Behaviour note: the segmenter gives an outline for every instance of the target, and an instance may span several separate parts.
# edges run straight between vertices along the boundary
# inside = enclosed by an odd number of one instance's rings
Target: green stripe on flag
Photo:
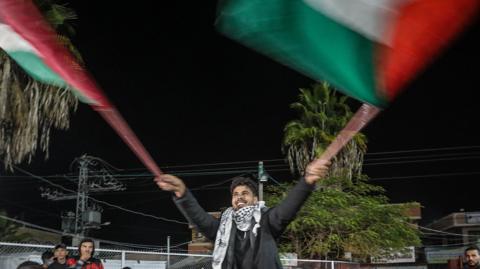
[[[48,84],[52,84],[59,87],[66,87],[68,86],[63,79],[54,72],[47,66],[43,62],[39,57],[34,54],[30,52],[18,51],[12,51],[7,53],[31,76],[35,79]]]
[[[92,104],[97,103],[83,95],[81,91],[70,87],[61,77],[47,66],[43,62],[37,55],[30,52],[22,51],[11,51],[7,54],[13,59],[31,76],[36,80],[40,81],[40,82],[71,90],[72,93],[81,101],[85,103]]]
[[[302,1],[296,0],[237,0],[226,2],[220,9],[217,25],[218,29],[226,35],[283,63],[317,80],[327,80],[348,95],[377,106],[385,106],[385,101],[377,95],[373,57],[374,43],[363,36],[339,24],[310,7]]]

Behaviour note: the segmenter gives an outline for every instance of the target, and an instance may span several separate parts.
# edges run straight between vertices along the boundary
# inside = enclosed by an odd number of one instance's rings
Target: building
[[[477,244],[480,236],[480,212],[456,212],[445,216],[440,219],[433,222],[426,227],[433,230],[444,232],[444,235],[435,242],[444,245],[461,244],[466,245],[473,244]],[[453,234],[458,234],[459,236],[451,235]]]
[[[189,226],[192,231],[192,242],[188,244],[188,253],[195,254],[211,254],[213,250],[213,242],[209,241],[206,237],[197,230],[196,230],[194,226],[191,225]],[[207,212],[211,215],[218,219],[221,215],[221,212]]]
[[[480,212],[464,212],[462,211],[449,214],[427,225],[425,233],[429,235],[424,241],[424,245],[428,245],[430,247],[425,247],[425,256],[428,264],[447,264],[449,269],[461,268],[465,248],[470,245],[479,245],[480,231]]]

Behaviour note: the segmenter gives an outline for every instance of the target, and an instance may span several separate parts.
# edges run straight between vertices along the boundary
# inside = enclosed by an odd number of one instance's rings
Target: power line
[[[459,150],[466,149],[480,149],[480,146],[460,146],[456,147],[451,147],[429,148],[409,150],[386,151],[382,152],[367,152],[366,155],[365,161],[378,161],[396,159],[421,158],[447,156],[455,156],[460,157],[475,154],[475,152],[449,153],[433,155],[407,156],[377,158],[368,158],[369,155],[401,154],[406,153],[437,151]],[[165,166],[161,168],[174,168],[197,167],[219,166],[226,165],[241,164],[252,163],[252,166],[242,167],[245,169],[254,169],[258,160],[253,160],[249,161],[218,162],[209,163],[193,164],[179,165]],[[147,170],[144,168],[121,169],[114,166],[103,160],[98,158],[98,160],[106,166],[118,171]],[[233,170],[231,168],[219,168],[217,169],[213,168],[198,170],[187,170],[171,171],[171,173],[194,172],[204,171],[229,170]],[[74,174],[68,173],[61,175],[47,175],[41,177],[48,178],[54,178],[67,177]],[[285,164],[265,164],[265,166],[272,167],[285,167],[289,165]],[[283,158],[279,158],[277,159],[272,159],[264,160],[264,162],[272,162],[287,161]],[[126,176],[136,175],[137,176],[150,176],[153,174],[147,173],[141,174],[127,174]],[[0,178],[18,178],[22,176],[0,176]]]
[[[388,177],[378,178],[372,178],[368,180],[370,181],[381,181],[386,180],[405,179],[421,178],[434,177],[438,177],[457,176],[478,175],[480,175],[480,172],[471,172],[467,173],[452,173],[432,174],[421,175],[407,176]]]
[[[134,214],[141,215],[141,216],[153,218],[159,220],[176,223],[188,225],[190,223],[166,218],[157,216],[150,214],[145,213],[124,208],[120,206],[119,206],[103,201],[90,197],[88,199],[92,200],[98,203],[102,204],[127,212]]]
[[[474,153],[451,153],[432,155],[408,156],[390,157],[372,158],[374,159],[365,158],[364,166],[372,166],[398,164],[414,163],[459,160],[472,159],[476,159],[480,157]],[[257,165],[253,166],[232,167],[216,168],[170,171],[169,173],[178,175],[179,176],[201,176],[216,175],[240,173],[253,173]],[[130,180],[137,179],[141,177],[153,177],[153,175],[149,173],[128,173],[126,174],[115,174],[115,177],[119,178],[119,180]],[[241,162],[236,162],[204,164],[200,164],[177,166],[175,167],[196,167],[204,165],[205,166],[217,166],[223,164],[246,163],[255,162],[253,161],[239,161]],[[287,168],[288,164],[273,164],[264,166],[271,171],[287,171],[287,169],[274,169],[283,167]],[[410,152],[417,151],[438,150],[462,148],[474,148],[477,146],[473,146],[469,147],[441,148],[413,150],[409,151],[395,151],[398,152]],[[53,178],[56,180],[61,180],[61,175],[49,175],[42,178]],[[19,176],[1,176],[2,179],[13,179],[24,178]],[[62,177],[69,180],[76,177],[65,175]],[[397,161],[385,162],[381,162],[385,160],[395,160]],[[122,171],[126,171],[129,169],[121,169],[115,168]],[[453,158],[437,158],[440,157],[446,157],[449,156]],[[427,159],[415,160],[419,158],[429,158]],[[377,152],[380,153],[393,153],[391,152]],[[93,177],[96,173],[91,173]]]
[[[166,218],[153,215],[141,212],[128,209],[124,208],[120,206],[116,205],[100,200],[90,197],[87,198],[90,199],[98,203],[106,205],[130,213],[152,218],[169,222],[172,222],[180,224],[188,224],[187,222],[183,222],[176,220]],[[15,166],[12,166],[16,169],[23,173],[31,175],[31,176],[40,180],[46,183],[71,193],[76,194],[77,192],[66,188],[62,186],[49,181],[49,180],[43,178],[35,175],[29,172],[19,168]]]
[[[385,151],[375,152],[368,152],[365,154],[366,156],[373,155],[396,154],[411,153],[417,152],[440,151],[452,150],[475,149],[480,149],[480,146],[472,145],[474,146],[466,146],[448,147],[428,148],[408,150]],[[237,164],[252,163],[256,163],[260,160],[243,161],[223,162],[218,162],[195,164],[179,165],[165,166],[161,167],[164,169],[169,168],[197,167],[206,166],[216,166]],[[282,161],[286,162],[286,158],[277,158],[273,159],[262,160],[265,162],[277,162]],[[130,169],[119,169],[123,171],[134,170],[147,170],[144,168],[134,168]]]
[[[421,232],[421,235],[431,236],[435,236],[435,238],[442,239],[443,239],[447,236],[458,237],[471,237],[469,236],[476,237],[480,237],[480,235],[475,235],[457,234],[441,234],[437,233]]]
[[[469,246],[473,244],[471,242],[467,242],[465,243],[459,243],[449,244],[433,245],[423,245],[423,247],[447,247],[460,246],[458,247],[463,246]]]
[[[268,178],[272,180],[275,184],[280,185],[281,185],[276,179],[275,181],[275,177],[274,179],[270,174],[268,174]]]
[[[467,149],[480,149],[480,146],[479,146],[473,145],[475,146],[465,146],[449,147],[429,148],[420,149],[408,150],[404,150],[390,151],[366,153],[366,155],[373,155],[392,154],[408,153],[417,152],[436,151],[454,150]]]
[[[243,161],[223,162],[201,163],[197,164],[193,164],[173,165],[166,165],[161,167],[162,169],[163,170],[171,168],[176,168],[197,167],[219,166],[225,165],[224,166],[240,164],[255,163],[255,165],[261,160],[252,160],[250,161]],[[119,172],[120,171],[143,171],[148,170],[145,168],[137,168],[123,169],[117,168]],[[276,159],[272,159],[262,160],[265,162],[274,162],[285,161],[287,160],[283,158],[280,158]]]
[[[430,174],[418,175],[400,176],[388,177],[374,178],[370,178],[369,181],[383,181],[387,180],[408,179],[420,178],[437,177],[462,176],[478,175],[480,172],[474,171],[475,172],[453,173],[448,173]],[[232,174],[249,173],[253,173],[257,171],[252,169],[253,170],[229,170],[224,173],[218,172],[207,173],[195,174],[198,175],[215,175]],[[152,183],[149,178],[143,184],[136,182],[135,186],[151,185]],[[290,169],[269,169],[272,172],[287,171]],[[211,185],[211,184],[201,187],[197,190],[204,189],[208,189],[207,187]],[[146,177],[150,178],[154,175],[148,175],[146,174],[142,177]],[[221,182],[219,183],[214,183],[214,185],[219,185],[224,184]],[[64,189],[63,186],[57,185],[53,185],[55,186]],[[182,174],[175,174],[178,176],[182,176]],[[279,184],[279,182],[274,180],[275,183]],[[127,191],[121,193],[131,193]],[[135,178],[127,178],[130,179],[138,179],[134,177]],[[47,183],[52,185],[55,183]],[[194,176],[191,174],[184,174],[189,175]],[[72,191],[71,189],[67,191]],[[125,178],[122,180],[126,180]],[[228,181],[229,179],[225,180]],[[117,175],[114,176],[117,177]],[[29,177],[32,178],[32,176]]]
[[[476,159],[480,158],[480,156],[472,156],[468,157],[450,158],[431,159],[421,160],[401,161],[393,162],[389,162],[369,163],[364,163],[363,166],[379,165],[392,164],[396,164],[415,163],[431,162],[440,161],[446,161],[459,160],[472,159]]]
[[[188,189],[193,192],[198,191],[210,190],[219,189],[229,189],[229,186],[221,186],[233,180],[236,176],[235,177],[231,177],[220,182],[199,186],[201,187],[189,188]],[[155,197],[154,199],[139,201],[134,202],[134,204],[138,204],[143,203],[150,202],[166,198],[166,196],[162,196],[160,197]],[[121,194],[128,193],[149,193],[158,192],[156,191],[139,191],[137,192],[124,192]]]
[[[428,158],[449,157],[464,157],[469,156],[476,155],[480,154],[480,152],[464,152],[460,153],[441,153],[433,155],[432,154],[428,155],[422,155],[408,156],[390,157],[370,158],[366,158],[365,161],[374,161],[395,160],[407,159],[418,158]]]
[[[365,154],[368,159],[369,154],[370,155],[398,154],[419,152],[438,151],[456,150],[471,149],[480,149],[480,146],[472,145],[474,146],[466,146],[448,147],[428,148],[408,150],[385,151],[375,152],[368,152]],[[215,166],[236,164],[247,163],[256,163],[260,160],[243,161],[225,162],[218,162],[195,164],[166,166],[161,167],[163,168],[176,168],[188,167],[211,166]],[[273,159],[262,160],[265,162],[276,162],[283,161],[287,162],[285,158],[277,158]],[[144,168],[135,168],[131,169],[121,169],[122,171],[133,170],[147,170]]]
[[[182,173],[187,172],[191,173],[196,172],[202,172],[207,171],[211,172],[218,171],[233,169],[240,170],[245,169],[249,169],[256,168],[259,166],[257,165],[253,165],[249,166],[232,167],[222,168],[211,168],[207,169],[189,170],[181,170],[175,171],[177,170],[169,171],[169,173]],[[272,165],[263,165],[271,168],[274,167],[285,167],[288,165],[286,164],[274,164]]]
[[[479,237],[479,235],[473,235],[452,233],[439,230],[433,229],[418,225],[419,228],[424,230],[436,232],[439,234],[452,235],[456,236],[469,237]]]
[[[414,175],[402,176],[386,177],[370,178],[369,181],[379,181],[394,180],[407,179],[424,178],[443,177],[460,176],[464,176],[479,175],[480,172],[474,171],[475,172],[453,173],[446,173],[432,174]],[[206,190],[210,189],[209,186],[214,185],[221,185],[225,182],[221,181],[223,182],[211,184],[196,188],[195,190],[200,190],[204,189]],[[119,194],[132,193],[147,193],[151,192],[152,193],[157,191],[136,191],[130,192],[131,191],[126,191]],[[241,170],[239,171],[228,171],[228,174],[234,173],[247,172],[251,173],[256,171],[252,170]],[[144,185],[136,183],[135,186],[149,185],[154,184],[149,180],[143,184]],[[268,171],[275,172],[282,171],[286,171],[289,169],[272,169]],[[277,185],[280,182],[273,180]],[[113,193],[107,193],[104,195],[110,195]],[[220,173],[214,173],[218,175]],[[227,179],[227,181],[231,179]]]

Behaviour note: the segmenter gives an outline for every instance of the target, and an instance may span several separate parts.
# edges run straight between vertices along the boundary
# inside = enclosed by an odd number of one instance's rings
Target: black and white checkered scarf
[[[216,237],[213,254],[212,269],[220,269],[224,259],[229,244],[231,231],[233,222],[235,222],[237,229],[242,231],[246,231],[250,230],[252,222],[252,218],[254,219],[255,223],[252,229],[251,229],[254,236],[257,236],[257,231],[260,226],[261,210],[265,205],[263,201],[261,201],[253,206],[247,206],[240,209],[236,211],[231,207],[224,211],[221,217],[220,224]]]

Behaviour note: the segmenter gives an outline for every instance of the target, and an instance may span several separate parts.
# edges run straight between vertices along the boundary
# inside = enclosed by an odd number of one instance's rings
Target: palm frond
[[[75,112],[79,103],[70,90],[40,83],[35,81],[22,70],[4,51],[0,49],[0,155],[6,168],[11,168],[13,164],[18,164],[24,161],[30,162],[38,149],[45,153],[47,159],[51,130],[53,128],[64,130],[69,128],[71,112]],[[49,0],[37,0],[37,4],[52,26],[57,30],[68,25],[67,21],[77,18],[75,12],[63,5],[58,5]],[[81,63],[80,55],[71,42],[69,38],[64,35],[59,35],[58,40],[70,50]]]
[[[324,152],[326,148],[333,140],[338,133],[346,124],[353,114],[347,103],[349,99],[347,96],[339,95],[331,88],[329,84],[325,82],[313,85],[311,89],[300,89],[300,93],[297,101],[289,106],[298,113],[298,119],[288,122],[284,129],[284,137],[282,147],[282,151],[286,154],[292,172],[302,174],[305,167],[310,161]],[[355,137],[337,156],[333,161],[330,171],[330,176],[335,177],[346,177],[350,179],[361,176],[361,165],[363,162],[363,156],[366,150],[366,137],[360,134]]]

